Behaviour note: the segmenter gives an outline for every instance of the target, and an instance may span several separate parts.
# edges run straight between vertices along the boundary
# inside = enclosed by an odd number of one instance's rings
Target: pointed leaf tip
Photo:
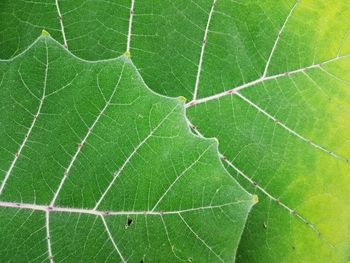
[[[132,54],[128,51],[127,50],[124,54],[125,57],[129,59],[130,59],[131,55]]]
[[[254,194],[253,196],[252,194],[252,201],[253,205],[257,204],[259,201],[259,197],[258,196]]]
[[[46,37],[51,35],[44,29],[43,28],[41,35],[42,36]]]
[[[182,103],[186,103],[187,99],[185,97],[181,96],[179,98],[178,96],[178,101]]]

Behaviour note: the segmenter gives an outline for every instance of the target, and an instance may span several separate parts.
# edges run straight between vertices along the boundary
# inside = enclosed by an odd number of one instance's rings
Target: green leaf
[[[127,50],[148,85],[154,90],[163,94],[173,96],[184,96],[189,99],[193,96],[193,86],[198,85],[199,93],[203,95],[213,94],[223,90],[222,85],[226,88],[240,83],[258,78],[276,34],[277,27],[281,25],[289,11],[290,0],[274,2],[253,0],[236,3],[229,0],[214,1],[217,5],[212,9],[214,0],[198,0],[194,1],[178,0],[150,0],[146,1],[132,0],[105,1],[85,0],[48,0],[42,1],[6,0],[0,2],[0,15],[3,21],[0,25],[0,58],[9,58],[19,53],[34,41],[43,29],[47,29],[56,40],[68,47],[71,52],[84,59],[93,60],[113,58],[122,54]],[[205,34],[207,26],[211,26],[209,32]]]
[[[278,1],[258,0],[233,1],[227,0],[204,0],[192,1],[180,0],[144,1],[134,0],[110,2],[60,0],[49,4],[20,1],[6,1],[0,4],[1,16],[6,18],[0,25],[0,53],[3,58],[11,57],[27,47],[42,28],[54,28],[53,35],[62,44],[64,35],[70,51],[83,58],[93,60],[112,58],[127,51],[148,85],[155,91],[172,96],[184,96],[191,100],[187,105],[189,118],[196,132],[205,136],[218,138],[223,161],[229,170],[245,188],[258,194],[261,202],[252,210],[240,244],[237,261],[246,262],[348,262],[350,251],[349,173],[350,143],[350,92],[349,88],[350,46],[349,22],[350,8],[347,0],[326,1],[318,0],[282,0]],[[58,12],[60,19],[55,20]]]
[[[157,95],[147,88],[131,61],[125,56],[106,61],[90,62],[75,58],[45,32],[26,51],[7,61],[0,61],[0,99],[1,103],[0,122],[0,179],[0,257],[2,262],[39,262],[43,261],[96,262],[175,262],[179,261],[208,262],[232,262],[249,211],[255,200],[232,179],[224,169],[218,157],[216,140],[199,138],[192,134],[187,126],[182,98],[171,99]]]
[[[348,262],[350,253],[350,243],[349,239],[350,227],[349,191],[350,181],[350,77],[350,48],[348,34],[350,25],[347,18],[350,14],[350,10],[346,1],[298,1],[291,5],[270,46],[270,52],[260,67],[259,77],[250,81],[229,86],[217,82],[217,92],[212,89],[203,90],[199,87],[198,97],[188,104],[188,116],[199,132],[208,137],[214,136],[218,138],[223,160],[229,170],[247,190],[258,195],[261,201],[251,213],[241,241],[237,256],[238,262]]]

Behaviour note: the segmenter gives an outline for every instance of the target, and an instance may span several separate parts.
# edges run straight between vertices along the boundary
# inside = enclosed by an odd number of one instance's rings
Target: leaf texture
[[[131,61],[125,56],[106,61],[90,62],[75,58],[45,32],[26,51],[7,61],[0,62],[1,82],[0,144],[1,168],[0,209],[0,257],[2,262],[59,262],[63,261],[74,262],[154,262],[201,261],[220,262],[232,261],[249,211],[254,199],[227,174],[217,155],[217,142],[212,139],[202,139],[192,134],[187,126],[183,100],[178,98],[172,99],[157,95],[147,88]]]
[[[49,28],[55,38],[72,52],[80,57],[91,60],[108,59],[127,51],[147,83],[153,90],[166,95],[188,97],[187,115],[194,131],[201,136],[218,138],[222,161],[233,176],[247,189],[258,194],[261,202],[253,209],[241,240],[237,258],[237,262],[348,262],[350,253],[349,203],[350,113],[350,85],[349,70],[350,64],[349,3],[344,0],[327,1],[315,0],[244,1],[212,0],[185,1],[181,0],[145,1],[132,0],[115,2],[77,1],[60,0],[55,2],[7,1],[0,3],[1,16],[5,18],[0,33],[1,57],[8,58],[19,53],[33,41],[42,28]]]

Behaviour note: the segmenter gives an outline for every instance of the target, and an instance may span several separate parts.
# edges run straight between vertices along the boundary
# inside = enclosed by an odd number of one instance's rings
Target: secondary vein
[[[209,14],[206,26],[204,33],[201,50],[199,62],[198,66],[197,73],[194,90],[193,95],[193,100],[196,100],[198,91],[201,73],[205,50],[207,41],[209,28],[212,17],[216,3],[217,0],[213,0],[213,2]]]
[[[64,26],[63,21],[63,17],[60,10],[59,4],[59,0],[55,0],[56,10],[57,8],[58,18],[60,23],[61,29],[63,40],[64,47],[68,49],[68,45],[67,38],[66,38]]]
[[[7,172],[6,173],[5,177],[1,184],[0,189],[0,196],[2,194],[6,184],[11,175],[16,164],[21,154],[21,153],[25,146],[28,140],[29,136],[30,136],[39,116],[45,99],[46,94],[47,80],[49,63],[48,60],[48,49],[45,41],[46,49],[46,57],[45,74],[44,79],[42,96],[40,100],[38,108],[36,112],[33,117],[33,119],[29,128],[27,132],[24,136],[24,139],[21,144],[17,152],[16,154],[15,152],[14,158]]]

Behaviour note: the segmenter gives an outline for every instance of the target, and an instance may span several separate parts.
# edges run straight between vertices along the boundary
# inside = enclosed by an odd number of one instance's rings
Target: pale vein
[[[193,235],[209,249],[221,262],[224,262],[224,260],[204,241],[191,227],[186,221],[180,213],[179,216],[188,229],[192,232]]]
[[[204,57],[205,49],[207,41],[209,28],[212,16],[214,12],[215,5],[217,0],[213,0],[213,2],[209,14],[205,30],[203,39],[202,44],[199,62],[198,66],[197,73],[194,90],[193,95],[193,100],[196,100],[199,86],[201,72],[202,70],[202,66]]]
[[[117,252],[120,257],[122,261],[123,262],[125,263],[126,261],[122,255],[114,240],[112,235],[109,229],[106,221],[105,220],[104,216],[101,216],[102,221],[104,225],[106,231],[111,242],[112,242],[113,246]]]
[[[64,47],[68,49],[68,45],[66,37],[65,32],[63,21],[63,17],[60,10],[59,4],[59,0],[55,0],[55,3],[58,15],[58,18],[60,22],[61,30],[64,43]]]
[[[162,195],[158,200],[154,206],[151,211],[154,211],[162,201],[164,198],[177,182],[179,180],[195,165],[196,165],[205,154],[211,147],[213,145],[211,145],[205,149],[199,156],[199,157],[192,162],[181,174],[177,176],[175,180],[173,181]]]
[[[140,211],[134,210],[110,211],[106,211],[90,209],[77,208],[63,207],[53,207],[45,205],[32,204],[0,201],[0,207],[5,208],[17,209],[22,210],[28,210],[55,213],[67,213],[82,214],[100,216],[116,216],[135,215],[152,216],[156,216],[177,215],[183,213],[188,213],[207,210],[218,209],[247,202],[248,201],[243,200],[238,201],[226,203],[219,205],[212,205],[190,208],[178,210],[162,211],[138,210]]]
[[[158,129],[168,118],[175,110],[176,109],[178,105],[176,105],[159,123],[134,149],[119,169],[114,173],[112,181],[110,183],[103,193],[100,198],[97,202],[94,209],[97,209],[100,204],[103,200],[110,189],[113,185],[115,181],[120,175],[124,169],[131,160],[132,158],[137,152],[152,136]]]
[[[256,85],[262,83],[266,81],[280,79],[278,78],[284,77],[288,77],[288,76],[303,72],[311,69],[320,68],[324,65],[331,63],[338,60],[350,57],[350,54],[345,54],[347,55],[338,56],[320,63],[307,66],[306,67],[287,72],[265,77],[262,77],[253,81],[237,86],[234,88],[206,97],[190,101],[191,102],[187,103],[185,107],[188,108],[196,105],[205,103],[222,98],[223,97],[229,96],[239,91]]]
[[[52,251],[51,241],[50,228],[50,221],[49,216],[50,214],[48,209],[45,214],[46,222],[46,236],[48,248],[48,255],[50,263],[53,263],[54,261]]]
[[[276,198],[268,192],[262,187],[257,184],[258,183],[254,181],[235,166],[232,162],[228,161],[226,157],[219,153],[220,157],[220,159],[224,162],[225,162],[232,168],[242,177],[250,183],[256,188],[259,190],[271,200],[275,202],[283,208],[287,210],[290,214],[294,215],[300,220],[308,226],[321,238],[321,234],[317,228],[309,221],[305,218],[303,217],[293,209],[292,209],[278,199]],[[198,131],[196,127],[187,119],[187,122],[189,126],[199,137],[203,137],[204,139],[204,135]]]
[[[128,30],[127,41],[127,47],[126,52],[130,53],[131,43],[132,31],[132,27],[134,12],[134,8],[135,0],[131,0],[130,14]]]
[[[70,171],[74,164],[78,156],[87,140],[92,133],[94,128],[110,104],[116,92],[120,82],[121,81],[124,69],[124,64],[116,85],[109,99],[106,103],[104,107],[98,115],[92,125],[89,127],[87,132],[85,136],[81,142],[78,146],[78,148],[65,171],[62,179],[57,189],[54,194],[53,198],[50,204],[52,206],[53,206],[65,182],[69,175]]]
[[[282,26],[282,27],[278,33],[277,37],[274,43],[274,45],[270,53],[267,63],[266,63],[263,75],[264,78],[267,74],[268,69],[272,58],[277,47],[282,34],[288,22],[288,21],[292,15],[298,4],[299,4],[300,0],[297,0],[296,2],[290,11]]]
[[[37,112],[35,114],[31,124],[27,132],[24,137],[24,139],[18,150],[15,154],[14,158],[10,166],[0,187],[0,195],[1,195],[8,180],[14,168],[16,163],[19,158],[22,151],[23,150],[34,127],[41,111],[44,101],[45,97],[47,84],[48,68],[49,63],[48,62],[48,49],[45,40],[46,50],[46,61],[45,72],[42,96],[40,100]]]

